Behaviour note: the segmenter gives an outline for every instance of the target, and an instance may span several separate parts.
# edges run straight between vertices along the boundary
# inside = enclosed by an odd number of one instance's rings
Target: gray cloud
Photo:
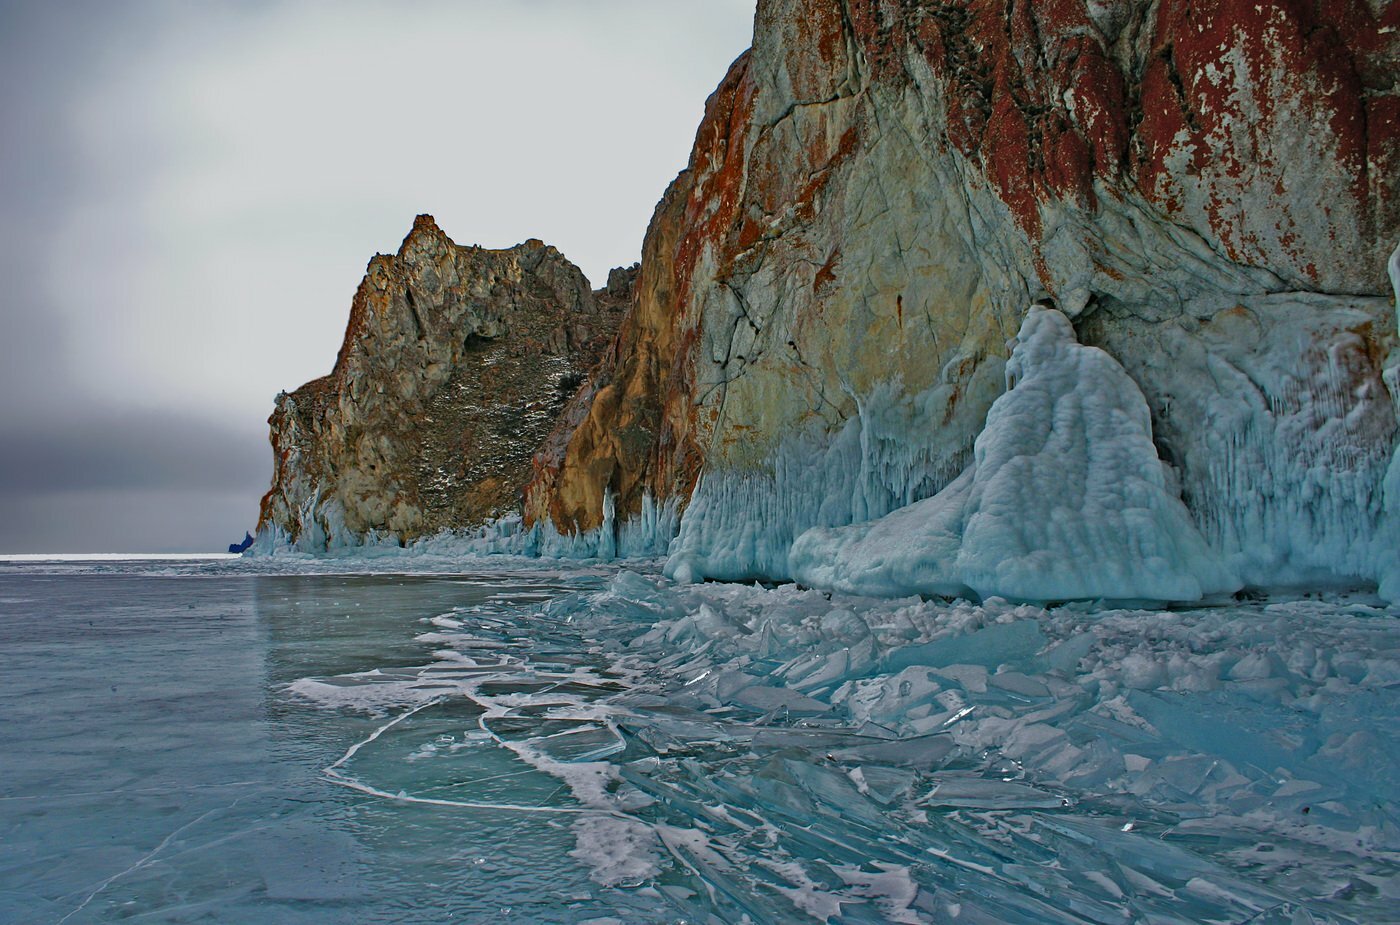
[[[200,419],[185,412],[121,409],[104,416],[87,409],[67,418],[19,423],[0,431],[0,553],[121,551],[132,552],[218,551],[255,524],[258,500],[271,474],[271,452],[262,429]]]
[[[228,544],[242,539],[244,529],[252,524],[249,511],[256,512],[256,497],[251,502],[244,492],[226,489],[218,491],[162,488],[158,489],[99,489],[62,491],[29,496],[0,494],[0,518],[8,526],[0,539],[0,553],[67,553],[100,552],[155,553],[224,551]]]
[[[394,250],[417,212],[430,211],[457,241],[503,247],[534,236],[555,244],[598,281],[609,267],[635,261],[654,202],[685,159],[706,97],[750,35],[753,0],[531,0],[376,0],[176,3],[172,0],[0,2],[0,346],[0,548],[40,542],[89,548],[99,535],[133,550],[170,542],[172,524],[221,516],[198,536],[237,534],[249,520],[270,468],[264,423],[274,395],[330,370],[355,288],[372,253]]]
[[[270,477],[271,455],[262,429],[233,427],[224,422],[210,422],[181,413],[123,410],[99,417],[81,415],[58,422],[32,422],[9,429],[0,450],[0,493],[19,494],[101,489],[237,489],[258,491]]]

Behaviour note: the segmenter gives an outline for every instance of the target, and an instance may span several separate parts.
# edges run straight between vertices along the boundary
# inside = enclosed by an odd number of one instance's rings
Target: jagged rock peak
[[[630,298],[640,267],[640,263],[635,263],[630,266],[613,268],[609,272],[605,289],[607,294],[616,298]]]
[[[279,397],[270,421],[275,455],[274,482],[263,503],[259,532],[269,541],[315,550],[389,538],[403,541],[449,528],[468,526],[515,509],[529,472],[530,457],[612,337],[627,300],[591,291],[583,273],[554,248],[536,239],[502,250],[457,246],[429,215],[418,215],[397,253],[373,258],[354,297],[346,333],[332,374]]]

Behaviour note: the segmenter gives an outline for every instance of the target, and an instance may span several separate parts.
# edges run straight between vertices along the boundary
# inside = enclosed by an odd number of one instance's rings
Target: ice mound
[[[1237,590],[1241,585],[1204,541],[1170,482],[1152,442],[1150,413],[1140,390],[1117,362],[1102,350],[1079,344],[1069,319],[1057,310],[1034,305],[1029,311],[1006,369],[1008,391],[990,408],[970,469],[936,496],[863,524],[809,530],[796,540],[789,557],[789,571],[798,581],[816,587],[873,595],[973,593],[1029,601],[1088,599],[1195,601],[1211,594]]]
[[[1388,551],[1381,554],[1389,560],[1380,562],[1379,592],[1387,601],[1400,602],[1400,541],[1400,491],[1400,447],[1396,447],[1383,484],[1384,504],[1388,517],[1386,524],[1391,541]],[[1400,244],[1389,258],[1387,268],[1393,291],[1397,320],[1397,330],[1400,330]],[[1384,372],[1385,380],[1400,417],[1400,362],[1395,362]]]

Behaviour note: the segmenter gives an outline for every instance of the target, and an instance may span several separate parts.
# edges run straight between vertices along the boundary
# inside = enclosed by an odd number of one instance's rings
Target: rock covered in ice
[[[1397,244],[1387,263],[1387,269],[1397,313],[1397,323],[1400,323],[1400,244]]]
[[[1387,529],[1378,540],[1380,547],[1379,590],[1382,597],[1393,602],[1400,602],[1400,445],[1396,446],[1383,483],[1384,506],[1388,515]],[[1389,257],[1387,267],[1392,289],[1397,329],[1400,329],[1400,243]],[[1384,373],[1384,380],[1400,418],[1400,357],[1392,357]]]
[[[1078,0],[1005,9],[998,5],[920,0],[847,9],[828,0],[760,0],[752,48],[735,62],[707,104],[688,165],[658,203],[635,275],[619,273],[594,294],[551,248],[457,249],[429,222],[370,268],[335,375],[283,398],[274,419],[279,473],[264,509],[264,536],[314,549],[470,527],[515,505],[528,473],[522,510],[471,539],[483,550],[605,557],[670,550],[669,574],[682,579],[790,579],[796,561],[816,583],[890,594],[998,587],[1009,594],[1123,593],[1190,598],[1240,582],[1265,588],[1372,585],[1400,598],[1400,465],[1396,458],[1400,339],[1383,272],[1400,224],[1394,74],[1400,71],[1400,35],[1390,14],[1360,4],[1323,30],[1308,5]],[[1153,438],[1196,530],[1221,564],[1208,569],[1175,504],[1156,505],[1152,474],[1065,500],[1093,529],[1041,517],[1046,475],[1021,455],[963,480],[988,413],[1005,388],[1009,333],[1022,325],[1027,303],[1053,297],[1086,344],[1118,360],[1151,414]],[[573,383],[582,366],[551,352],[564,329],[552,309],[575,298],[579,308],[629,301],[628,317],[573,401],[540,383]],[[1074,465],[1109,472],[1115,461],[1089,455]],[[1104,559],[1098,543],[1146,542]],[[810,532],[867,523],[869,534]]]
[[[1192,516],[1205,538],[1247,585],[1266,588],[1358,586],[1377,581],[1394,554],[1395,507],[1384,500],[1383,487],[1400,432],[1383,362],[1394,340],[1389,299],[1336,298],[1298,292],[1242,297],[1191,318],[1145,324],[1134,318],[1131,306],[1107,305],[1083,323],[1084,336],[1116,356],[1148,397],[1153,411],[1155,441],[1177,470]]]
[[[1069,319],[1055,308],[1031,307],[1006,367],[1008,391],[994,403],[975,445],[974,465],[939,494],[865,524],[808,530],[793,545],[789,561],[792,576],[809,585],[863,594],[955,594],[969,589],[979,595],[1026,600],[1058,600],[1084,598],[1197,600],[1211,593],[1235,591],[1240,585],[1208,547],[1167,478],[1152,441],[1151,418],[1141,392],[1116,361],[1100,349],[1079,344]]]

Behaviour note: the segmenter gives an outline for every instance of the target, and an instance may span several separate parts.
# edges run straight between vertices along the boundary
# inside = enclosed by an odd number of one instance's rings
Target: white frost
[[[652,827],[634,819],[607,815],[582,816],[571,826],[577,842],[570,854],[590,867],[590,879],[604,886],[634,885],[652,879],[660,873],[660,843]]]
[[[1390,602],[1400,602],[1400,541],[1400,445],[1394,452],[1383,483],[1382,494],[1386,514],[1378,548],[1379,594]],[[1392,286],[1398,331],[1400,331],[1400,245],[1396,246],[1389,259],[1387,267]],[[1400,417],[1400,364],[1393,360],[1383,375],[1398,417]]]
[[[1397,312],[1397,321],[1400,322],[1400,244],[1392,253],[1387,264],[1388,273],[1392,286]]]

